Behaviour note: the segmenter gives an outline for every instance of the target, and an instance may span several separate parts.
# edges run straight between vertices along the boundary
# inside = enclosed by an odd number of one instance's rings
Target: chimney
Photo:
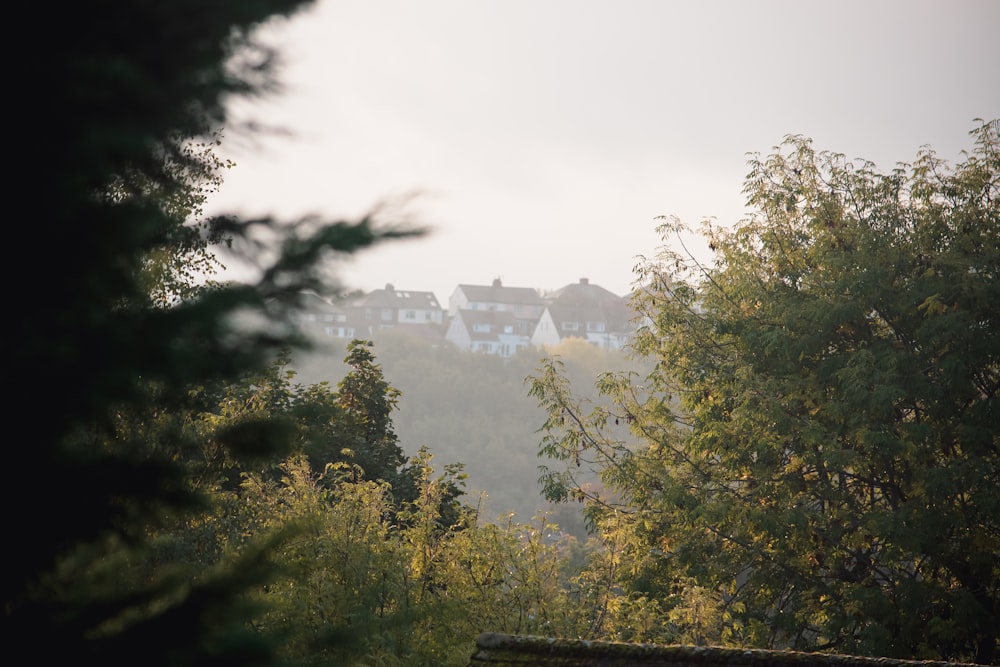
[[[498,277],[493,280],[492,285],[494,287],[500,287],[502,286],[501,279]]]
[[[589,283],[589,279],[585,277],[582,278],[581,277],[579,283],[582,285],[588,285]]]

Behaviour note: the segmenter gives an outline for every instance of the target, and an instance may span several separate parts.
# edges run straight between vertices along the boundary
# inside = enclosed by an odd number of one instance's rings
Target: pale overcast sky
[[[228,140],[221,153],[237,162],[209,209],[250,214],[360,216],[379,201],[415,191],[425,192],[412,209],[434,232],[423,239],[390,243],[359,254],[338,271],[344,284],[367,291],[392,283],[399,289],[434,292],[445,307],[456,284],[487,284],[499,276],[505,285],[553,290],[584,277],[622,296],[631,288],[637,256],[654,254],[661,243],[655,232],[657,215],[675,215],[694,227],[706,216],[728,225],[744,216],[742,188],[749,153],[767,153],[789,133],[811,137],[816,148],[874,161],[884,169],[913,158],[924,144],[952,162],[967,148],[974,118],[1000,117],[1000,0],[766,0],[673,2],[646,0],[321,0],[272,34],[284,58],[284,92],[264,103],[234,107],[235,115],[286,128],[293,136],[268,138],[256,149]]]

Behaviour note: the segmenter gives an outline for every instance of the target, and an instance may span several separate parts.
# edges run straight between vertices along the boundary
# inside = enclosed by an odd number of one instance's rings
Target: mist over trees
[[[544,461],[538,457],[539,432],[547,417],[537,400],[529,395],[528,377],[537,372],[544,359],[560,359],[567,375],[581,396],[595,402],[600,399],[594,384],[607,371],[643,371],[643,364],[620,351],[604,351],[579,339],[569,339],[553,350],[524,349],[510,359],[465,351],[449,345],[437,346],[403,332],[387,329],[377,334],[372,349],[385,376],[400,393],[398,407],[392,418],[402,446],[411,455],[426,446],[439,462],[461,462],[467,475],[468,502],[480,507],[482,521],[501,519],[513,512],[519,522],[528,522],[539,512],[548,512],[552,521],[582,538],[585,533],[579,507],[568,507],[545,499],[538,481]],[[344,372],[342,360],[344,344],[331,338],[318,341],[315,348],[295,356],[289,363],[300,383],[335,382]]]
[[[997,120],[976,125],[966,160],[948,166],[928,150],[887,175],[792,136],[770,156],[754,158],[745,191],[755,215],[730,229],[707,228],[716,263],[707,267],[667,251],[640,266],[635,306],[646,316],[631,361],[575,346],[503,360],[418,347],[411,341],[354,341],[323,366],[293,323],[303,293],[340,291],[329,277],[339,258],[419,231],[375,216],[357,221],[202,218],[201,208],[230,166],[213,155],[225,135],[227,99],[276,91],[275,54],[254,38],[258,27],[309,5],[291,0],[222,3],[178,1],[169,5],[119,2],[60,6],[58,20],[28,5],[28,25],[46,25],[45,49],[13,74],[30,107],[10,139],[19,161],[13,190],[31,210],[8,227],[18,252],[31,251],[51,281],[42,291],[21,262],[6,262],[12,322],[3,330],[10,354],[9,415],[26,423],[11,431],[3,496],[8,542],[2,580],[4,645],[10,664],[189,665],[466,665],[476,634],[486,631],[610,640],[765,647],[997,663],[1000,587],[1000,467],[997,436],[1000,137]],[[242,284],[211,281],[221,247],[259,266],[259,278]],[[543,514],[539,497],[585,511],[586,524],[568,533]],[[485,511],[473,491],[489,492]]]

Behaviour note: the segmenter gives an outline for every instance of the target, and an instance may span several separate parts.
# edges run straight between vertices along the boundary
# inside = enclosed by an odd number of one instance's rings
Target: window
[[[562,322],[561,326],[562,330],[567,331],[577,331],[579,328],[579,322]]]
[[[324,330],[327,335],[343,339],[344,338],[354,338],[354,329],[351,327],[326,327]]]
[[[388,308],[383,308],[380,312],[380,319],[383,321],[391,321],[393,317],[392,309]]]
[[[588,321],[586,324],[587,331],[594,332],[601,332],[605,331],[605,322],[601,321]]]
[[[416,316],[415,311],[411,310],[406,310],[403,315],[404,319],[408,320],[412,320],[416,319]]]

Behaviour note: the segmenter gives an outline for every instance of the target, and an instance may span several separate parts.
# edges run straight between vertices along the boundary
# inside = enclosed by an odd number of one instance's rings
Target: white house
[[[434,340],[441,340],[444,328],[445,313],[432,292],[397,290],[390,284],[383,289],[375,290],[367,294],[341,301],[332,301],[313,293],[305,293],[301,295],[302,308],[296,317],[296,322],[303,330],[340,339],[368,338],[385,329],[393,329]]]
[[[358,321],[365,322],[374,330],[399,325],[411,324],[442,325],[444,320],[444,311],[431,291],[396,290],[392,284],[387,284],[384,289],[378,289],[355,299],[348,308]]]
[[[580,338],[603,349],[622,349],[636,329],[632,321],[633,313],[626,298],[616,295],[597,285],[590,284],[588,278],[583,278],[577,283],[569,284],[545,296],[546,306],[531,337],[531,344],[536,347],[554,346],[571,337]]]
[[[636,327],[628,300],[584,279],[542,296],[533,288],[504,287],[498,278],[490,286],[459,284],[449,300],[449,315],[443,310],[432,292],[395,289],[391,284],[343,303],[333,302],[314,294],[303,295],[305,306],[299,316],[301,327],[340,339],[369,338],[386,329],[408,333],[435,341],[446,340],[461,349],[507,357],[514,355],[520,348],[553,346],[570,337],[579,338],[603,349],[622,349],[631,338]]]
[[[452,318],[444,338],[461,349],[487,354],[493,354],[508,358],[515,354],[517,350],[531,345],[528,336],[517,331],[519,324],[511,311],[489,310],[477,310],[459,309]]]
[[[454,318],[458,312],[466,310],[508,312],[515,317],[516,332],[529,337],[544,309],[545,304],[535,288],[513,287],[504,286],[498,277],[488,286],[479,285],[459,284],[449,299],[449,316]]]

